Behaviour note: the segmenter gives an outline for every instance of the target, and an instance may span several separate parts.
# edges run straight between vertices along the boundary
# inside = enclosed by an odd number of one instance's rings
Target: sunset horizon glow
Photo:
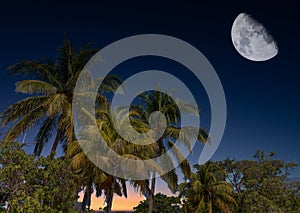
[[[134,207],[136,207],[141,201],[145,200],[145,198],[142,194],[127,183],[127,191],[128,197],[126,198],[123,196],[121,197],[115,194],[114,193],[114,197],[112,207],[112,211],[132,211]],[[102,196],[97,198],[94,191],[92,195],[91,200],[91,205],[90,209],[98,211],[100,208],[104,208],[106,206],[105,202],[105,198],[102,194]],[[155,193],[159,193],[160,192],[168,196],[176,196],[168,189],[166,185],[164,185],[162,180],[158,179],[156,186],[157,189]],[[82,202],[83,196],[84,196],[83,191],[82,191],[78,193],[79,199],[78,197],[78,202]]]

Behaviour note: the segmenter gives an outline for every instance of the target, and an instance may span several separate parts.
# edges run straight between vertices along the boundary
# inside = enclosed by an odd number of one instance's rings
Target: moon
[[[249,15],[245,13],[242,13],[237,16],[232,26],[231,35],[232,41],[235,48],[242,56],[250,60],[255,61],[265,61],[270,59],[274,57],[278,54],[278,48],[276,43],[272,37],[267,31],[264,26]]]

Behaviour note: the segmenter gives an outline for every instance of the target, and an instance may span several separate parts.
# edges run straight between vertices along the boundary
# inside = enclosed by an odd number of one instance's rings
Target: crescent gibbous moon
[[[255,61],[265,61],[270,59],[277,55],[279,50],[276,43],[271,36],[264,27],[264,26],[249,15],[245,13],[240,13],[235,20],[232,27],[231,34],[232,41],[235,48],[242,56],[250,60]]]

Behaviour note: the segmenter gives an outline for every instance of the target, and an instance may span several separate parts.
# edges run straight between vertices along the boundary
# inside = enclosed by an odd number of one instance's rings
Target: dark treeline
[[[194,169],[191,177],[179,185],[178,189],[179,193],[179,197],[163,197],[160,195],[156,198],[160,200],[154,212],[181,212],[188,213],[192,212],[217,213],[228,212],[259,213],[284,212],[295,213],[300,211],[300,180],[290,178],[293,170],[298,165],[294,163],[289,163],[282,160],[276,159],[274,152],[266,153],[264,151],[258,150],[255,154],[253,160],[236,160],[230,159],[214,162],[208,162],[203,165],[194,165]],[[140,213],[147,212],[147,201],[143,201],[135,209],[135,213]],[[170,209],[171,207],[172,211],[163,211],[160,209]]]

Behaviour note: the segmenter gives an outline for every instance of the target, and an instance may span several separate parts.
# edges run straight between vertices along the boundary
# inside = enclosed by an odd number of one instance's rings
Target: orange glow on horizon
[[[134,207],[138,205],[140,201],[144,200],[145,199],[143,195],[142,195],[131,187],[127,185],[128,195],[128,197],[127,198],[118,196],[119,195],[114,194],[114,196],[112,208],[113,211],[132,211]],[[98,198],[95,195],[95,193],[93,193],[91,199],[91,209],[95,210],[99,210],[100,206],[102,208],[104,208],[106,204],[105,203],[104,196],[102,196]],[[80,192],[78,202],[81,202],[83,198],[83,192]]]
[[[114,194],[114,196],[112,208],[113,211],[132,211],[134,207],[138,205],[141,201],[145,199],[145,197],[139,192],[138,192],[132,187],[128,184],[127,185],[128,196],[127,198],[118,196],[119,195]],[[93,193],[91,199],[91,209],[95,210],[99,210],[99,207],[104,208],[106,204],[105,203],[104,196],[102,196],[98,198],[95,196],[95,193]],[[159,179],[158,179],[156,187],[157,188],[156,193],[160,192],[168,196],[175,196],[170,191],[166,185]],[[83,198],[83,192],[78,193],[79,197],[78,202],[81,202]]]

